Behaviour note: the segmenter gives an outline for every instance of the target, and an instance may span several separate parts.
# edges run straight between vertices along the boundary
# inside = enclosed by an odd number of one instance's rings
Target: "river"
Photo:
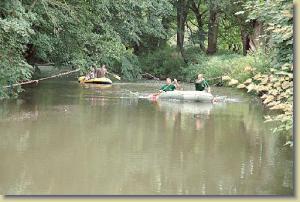
[[[144,99],[139,99],[133,92],[147,94],[155,91],[162,84],[157,82],[115,83],[110,87],[104,88],[97,85],[82,85],[70,78],[43,81],[36,86],[28,86],[17,100],[0,101],[0,193],[21,195],[48,194],[62,194],[149,195],[293,195],[293,152],[289,147],[283,146],[285,140],[280,136],[272,134],[271,125],[263,122],[263,116],[267,114],[257,99],[244,94],[241,91],[227,88],[212,88],[215,94],[228,97],[238,101],[213,104],[208,104],[172,101],[162,101],[154,102]],[[193,89],[192,85],[184,83],[184,89]]]

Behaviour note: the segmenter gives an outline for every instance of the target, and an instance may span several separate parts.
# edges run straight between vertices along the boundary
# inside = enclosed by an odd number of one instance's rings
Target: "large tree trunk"
[[[36,49],[33,44],[27,44],[26,46],[26,50],[24,54],[24,56],[28,64],[34,64],[34,63],[37,59],[35,57],[36,53]]]
[[[259,48],[264,44],[263,41],[263,40],[260,36],[263,34],[262,23],[258,22],[260,21],[254,20],[252,23],[253,32],[250,36],[250,42],[251,50],[255,51]]]
[[[178,0],[177,3],[177,46],[180,51],[183,58],[185,58],[184,55],[183,44],[184,46],[184,41],[185,23],[187,18],[188,8],[188,4],[189,0]]]
[[[261,23],[256,20],[255,20],[251,22],[251,23],[244,26],[245,27],[241,26],[241,36],[243,47],[243,55],[245,55],[250,51],[255,52],[257,49],[265,44],[264,40],[260,37],[263,33],[262,23]]]
[[[203,51],[205,51],[204,40],[205,42],[205,34],[203,26],[203,22],[202,18],[203,12],[201,15],[199,8],[200,7],[196,5],[195,1],[193,1],[191,5],[191,8],[196,18],[196,19],[198,26],[198,30],[199,43],[200,49]]]
[[[211,55],[217,52],[217,47],[218,29],[219,24],[218,21],[218,13],[217,9],[213,8],[210,8],[209,18],[208,29],[208,41],[207,54]]]
[[[250,41],[249,34],[245,32],[242,30],[241,31],[241,36],[243,47],[243,55],[246,55],[250,49]]]

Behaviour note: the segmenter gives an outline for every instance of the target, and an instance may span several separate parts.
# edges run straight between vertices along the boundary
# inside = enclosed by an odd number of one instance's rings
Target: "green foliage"
[[[237,23],[235,19],[228,19],[227,16],[220,20],[219,31],[218,46],[220,50],[231,50],[236,53],[242,53],[242,42],[240,38],[241,38],[240,27],[238,23]]]
[[[140,56],[139,58],[141,67],[144,73],[145,72],[150,73],[158,77],[173,77],[175,76],[180,79],[182,79],[185,77],[177,77],[180,76],[181,69],[185,66],[185,64],[181,56],[176,50],[177,49],[167,46],[166,47]]]
[[[263,22],[266,34],[261,36],[268,40],[270,45],[269,48],[273,51],[274,67],[280,68],[284,63],[293,63],[293,2],[289,0],[275,0],[271,1],[250,1],[245,4],[245,9],[248,13],[248,21],[253,20],[258,20]]]
[[[202,56],[198,59],[198,63],[191,64],[183,70],[183,74],[184,74],[188,81],[194,81],[197,75],[201,73],[208,79],[212,79],[220,77],[224,75],[236,75],[234,76],[241,79],[245,79],[249,76],[249,72],[244,71],[245,67],[252,65],[255,61],[254,56],[249,56],[245,57],[237,54],[221,54],[223,55],[210,56],[210,57],[206,56]]]
[[[266,49],[271,53],[272,65],[273,68],[269,68],[267,72],[265,72],[264,79],[258,81],[251,86],[262,94],[263,103],[272,110],[279,110],[279,114],[266,117],[266,121],[274,121],[280,124],[274,129],[274,133],[282,132],[286,135],[288,143],[292,139],[293,113],[293,33],[293,2],[288,0],[276,0],[272,1],[250,1],[245,4],[245,9],[248,13],[248,21],[253,20],[258,20],[264,23],[265,34],[261,37],[268,41]],[[260,76],[255,75],[259,79]]]
[[[141,77],[140,75],[142,71],[140,68],[139,60],[138,60],[137,56],[128,53],[127,55],[123,56],[122,60],[121,61],[121,72],[125,79],[131,80],[136,79],[140,79]]]
[[[31,27],[35,18],[34,14],[26,13],[24,9],[19,1],[10,1],[8,2],[1,2],[0,5],[0,44],[0,97],[6,97],[13,92],[11,90],[3,89],[2,86],[15,83],[18,81],[26,80],[31,77],[32,68],[25,60],[23,56],[25,51],[25,44],[29,42],[30,38],[34,33],[34,31]],[[2,16],[8,16],[5,18],[1,17]]]
[[[200,51],[198,47],[193,46],[186,49],[185,53],[188,63],[186,64],[175,48],[169,47],[145,54],[139,57],[143,72],[147,72],[159,77],[165,78],[166,77],[175,77],[184,81],[193,82],[198,74],[201,73],[208,79],[209,79],[211,84],[221,81],[214,78],[220,78],[225,75],[231,75],[239,80],[244,81],[252,75],[247,69],[254,68],[258,71],[263,72],[268,72],[271,65],[271,59],[261,50],[258,51],[245,56],[227,51],[222,51],[218,54],[213,56],[208,56],[204,53]]]
[[[138,65],[138,61],[131,48],[145,44],[153,39],[159,40],[166,40],[168,35],[162,21],[166,18],[173,14],[173,7],[169,0],[149,1],[119,0],[113,1],[105,0],[101,1],[87,0],[81,1],[67,0],[63,1],[57,0],[1,0],[0,5],[0,81],[1,86],[5,85],[9,82],[14,83],[25,80],[30,79],[32,74],[32,68],[30,64],[37,62],[49,62],[53,63],[57,66],[72,66],[77,68],[81,68],[84,73],[91,64],[101,65],[106,64],[109,66],[111,71],[117,71],[117,73],[124,73],[125,78],[130,79],[138,78],[140,73],[140,69]],[[2,88],[0,96],[5,96]]]
[[[290,71],[291,67],[287,62],[286,65],[282,66],[280,70],[273,68],[270,69],[270,71],[263,74],[255,68],[249,69],[252,76],[244,82],[236,80],[228,76],[223,78],[223,80],[230,80],[229,85],[237,85],[237,88],[244,89],[249,93],[254,93],[260,96],[262,100],[264,105],[271,110],[275,110],[280,113],[271,116],[269,115],[265,116],[265,122],[276,122],[279,124],[274,128],[273,133],[282,133],[286,135],[288,141],[292,140],[293,114],[293,75]]]

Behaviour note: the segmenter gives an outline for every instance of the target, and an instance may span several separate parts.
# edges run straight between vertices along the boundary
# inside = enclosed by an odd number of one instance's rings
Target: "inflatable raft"
[[[85,80],[85,76],[82,76],[78,78],[78,81],[81,83],[87,83],[102,84],[112,84],[112,81],[108,78],[104,77],[100,78],[96,78],[87,80]]]
[[[169,99],[182,100],[192,101],[201,102],[212,102],[213,98],[214,98],[212,94],[202,91],[178,91],[174,90],[176,91],[170,91],[164,92],[156,96],[157,95],[152,95],[151,99],[159,100],[160,99],[165,100]]]

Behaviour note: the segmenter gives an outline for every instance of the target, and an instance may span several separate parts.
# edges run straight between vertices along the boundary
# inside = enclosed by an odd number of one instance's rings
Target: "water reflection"
[[[292,194],[293,189],[292,184],[293,180],[291,151],[282,148],[280,139],[272,134],[263,122],[262,109],[247,102],[221,105],[202,104],[198,103],[162,102],[152,103],[146,100],[138,100],[129,96],[126,90],[145,92],[153,90],[152,85],[116,85],[106,89],[97,90],[66,82],[65,86],[71,85],[65,91],[56,83],[49,83],[27,92],[26,97],[19,103],[7,103],[1,105],[0,132],[0,160],[0,192],[4,194],[201,194]],[[32,118],[16,120],[8,117],[17,117],[23,113],[38,114]]]

